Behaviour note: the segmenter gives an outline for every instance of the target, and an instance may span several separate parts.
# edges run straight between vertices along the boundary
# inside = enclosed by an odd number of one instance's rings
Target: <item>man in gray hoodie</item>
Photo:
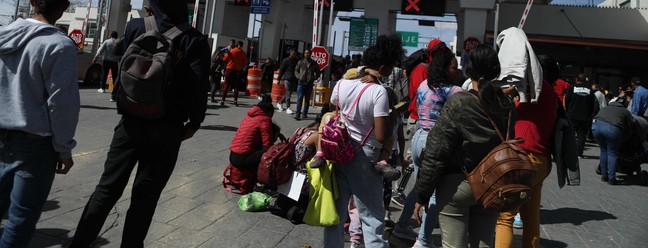
[[[73,165],[71,150],[76,144],[74,137],[78,119],[80,105],[77,81],[76,49],[71,40],[60,30],[53,25],[61,16],[70,3],[66,0],[30,0],[35,12],[31,19],[19,19],[7,26],[0,27],[0,209],[8,209],[8,220],[4,227],[0,243],[0,247],[27,247],[32,236],[55,177],[55,173],[66,174]]]

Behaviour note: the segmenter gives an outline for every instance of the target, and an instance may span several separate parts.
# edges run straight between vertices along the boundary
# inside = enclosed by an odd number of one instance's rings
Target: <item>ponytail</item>
[[[512,106],[512,102],[504,93],[501,88],[497,87],[495,81],[488,80],[482,79],[479,80],[478,91],[479,98],[482,105],[489,116],[494,116],[500,113],[509,111]]]

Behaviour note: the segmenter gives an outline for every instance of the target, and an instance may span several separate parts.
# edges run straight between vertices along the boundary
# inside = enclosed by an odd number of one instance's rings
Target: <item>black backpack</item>
[[[119,74],[121,86],[119,92],[118,104],[125,113],[142,118],[151,119],[157,119],[162,117],[165,113],[164,102],[164,92],[166,88],[171,81],[173,73],[175,59],[176,49],[173,45],[173,39],[180,35],[191,27],[187,23],[177,26],[169,30],[163,34],[158,31],[154,16],[144,17],[146,32],[138,37],[129,45],[121,59],[119,68],[120,72]]]

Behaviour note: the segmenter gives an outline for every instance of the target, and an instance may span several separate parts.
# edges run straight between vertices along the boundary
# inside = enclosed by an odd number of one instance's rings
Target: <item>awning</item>
[[[648,50],[648,42],[631,41],[623,40],[597,39],[587,38],[588,39],[583,39],[571,37],[551,36],[545,35],[539,35],[527,34],[528,41],[535,42],[561,44],[604,47],[617,48],[631,49],[638,50]],[[486,39],[494,39],[492,32],[488,32],[490,33],[486,33]]]

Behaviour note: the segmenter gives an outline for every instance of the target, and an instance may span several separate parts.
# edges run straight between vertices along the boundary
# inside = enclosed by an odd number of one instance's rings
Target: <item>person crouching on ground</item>
[[[277,136],[273,130],[272,118],[274,113],[274,108],[270,98],[264,94],[262,101],[248,111],[246,117],[242,120],[230,146],[230,154],[229,158],[232,165],[240,169],[251,170],[257,170],[263,154],[269,147],[273,145],[276,140]]]

